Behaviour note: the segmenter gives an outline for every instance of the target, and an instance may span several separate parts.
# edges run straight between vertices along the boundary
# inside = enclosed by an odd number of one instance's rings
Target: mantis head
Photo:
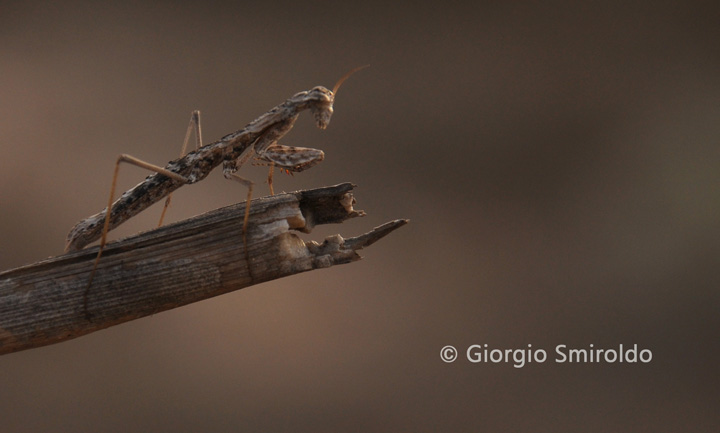
[[[356,68],[350,71],[337,81],[332,91],[322,86],[318,86],[308,91],[306,97],[310,102],[309,107],[315,119],[318,128],[325,129],[328,125],[332,116],[334,99],[342,83],[354,73],[369,66],[365,65]]]

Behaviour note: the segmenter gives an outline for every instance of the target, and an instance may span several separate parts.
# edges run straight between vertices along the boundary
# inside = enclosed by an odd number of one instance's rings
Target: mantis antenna
[[[369,65],[365,65],[357,67],[353,69],[344,75],[343,77],[339,79],[335,85],[332,90],[333,95],[335,95],[342,84],[343,82],[356,72],[362,69],[369,67],[371,65],[367,64]]]

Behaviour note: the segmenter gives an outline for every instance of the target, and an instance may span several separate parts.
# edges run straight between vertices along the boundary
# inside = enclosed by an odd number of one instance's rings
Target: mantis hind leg
[[[196,142],[195,150],[196,150],[203,146],[202,139],[200,115],[200,111],[196,110],[191,113],[191,117],[187,129],[180,155],[181,158],[187,153],[187,149],[191,133],[194,131]],[[162,212],[158,223],[158,227],[162,226],[167,210],[170,205],[172,197],[172,193],[166,198]]]
[[[120,164],[124,162],[162,174],[173,179],[185,183],[189,182],[186,178],[178,174],[156,165],[146,162],[127,154],[121,154],[116,161],[107,207],[105,211],[105,215],[102,233],[98,253],[94,261],[92,270],[89,277],[88,284],[83,296],[83,306],[85,315],[89,320],[88,305],[88,295],[105,245],[107,240],[107,235],[109,231],[112,212],[113,201],[119,172]]]

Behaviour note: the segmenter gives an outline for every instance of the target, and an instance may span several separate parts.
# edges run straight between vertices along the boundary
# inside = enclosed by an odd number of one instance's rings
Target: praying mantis
[[[333,104],[338,90],[344,81],[357,71],[370,65],[365,65],[351,70],[336,82],[332,90],[319,86],[296,94],[259,117],[241,129],[226,135],[215,142],[203,146],[201,137],[200,116],[198,110],[192,113],[182,152],[184,154],[191,132],[195,131],[196,149],[161,167],[122,153],[116,161],[107,208],[77,223],[68,234],[65,251],[70,252],[79,250],[100,238],[99,248],[88,283],[89,290],[106,242],[108,232],[167,196],[160,223],[170,202],[170,195],[180,187],[201,181],[215,168],[222,164],[223,176],[239,182],[248,188],[243,225],[243,242],[246,246],[246,234],[253,188],[253,182],[235,174],[246,161],[254,156],[257,163],[269,166],[268,183],[272,194],[272,174],[275,167],[288,173],[301,172],[324,160],[324,153],[317,149],[285,146],[277,143],[292,129],[301,111],[310,110],[318,128],[325,129],[329,124],[333,111]],[[128,163],[155,172],[113,202],[120,163]],[[84,303],[87,309],[87,292]]]

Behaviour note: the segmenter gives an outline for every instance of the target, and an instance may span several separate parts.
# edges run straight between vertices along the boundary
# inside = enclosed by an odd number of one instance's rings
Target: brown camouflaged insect
[[[81,221],[73,227],[67,237],[66,252],[79,250],[100,237],[100,246],[88,284],[89,290],[105,244],[108,232],[163,198],[168,196],[163,211],[163,217],[170,200],[171,193],[186,184],[193,184],[207,177],[212,170],[222,163],[224,176],[242,183],[248,188],[247,203],[252,199],[253,182],[234,174],[252,155],[261,164],[270,166],[268,181],[272,195],[272,177],[274,166],[289,173],[303,171],[324,160],[324,153],[318,149],[285,146],[276,143],[291,130],[300,113],[307,108],[311,111],[319,128],[326,129],[333,113],[334,98],[341,84],[353,73],[369,65],[353,69],[339,80],[331,91],[322,86],[298,93],[256,119],[240,130],[229,134],[210,144],[202,146],[199,111],[193,112],[183,148],[184,154],[192,128],[194,129],[197,143],[196,150],[168,163],[164,168],[148,163],[126,154],[121,154],[116,161],[108,204],[104,210]],[[119,167],[123,161],[155,172],[133,188],[125,192],[117,201],[113,202]],[[243,243],[246,244],[246,235],[250,206],[246,206],[243,227]]]

